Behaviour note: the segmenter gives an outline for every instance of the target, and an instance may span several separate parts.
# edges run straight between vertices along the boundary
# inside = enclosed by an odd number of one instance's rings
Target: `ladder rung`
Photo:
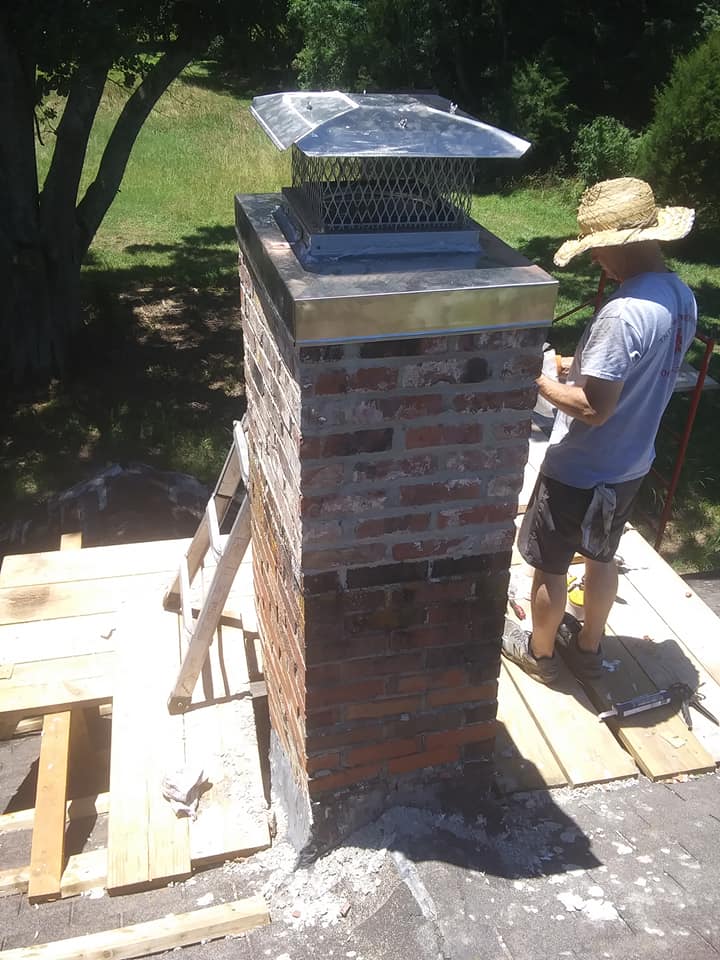
[[[210,548],[213,554],[215,561],[218,562],[222,556],[223,551],[220,536],[218,518],[214,499],[210,498],[206,507],[206,514],[210,543]]]
[[[191,637],[194,629],[192,612],[190,600],[190,581],[187,563],[187,557],[183,557],[180,566],[179,572],[181,612],[184,630],[187,636]]]
[[[249,452],[246,438],[241,421],[234,421],[233,426],[233,431],[234,445],[243,483],[247,486],[249,482]]]

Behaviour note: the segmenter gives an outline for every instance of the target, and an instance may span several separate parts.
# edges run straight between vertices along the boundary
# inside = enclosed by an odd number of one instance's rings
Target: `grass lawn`
[[[88,341],[78,369],[63,383],[19,397],[4,418],[0,472],[0,551],[3,537],[2,524],[25,517],[48,497],[112,462],[138,461],[189,473],[210,484],[221,466],[233,421],[243,412],[242,346],[237,313],[236,250],[233,222],[233,194],[275,191],[289,182],[289,157],[276,151],[249,115],[247,95],[234,83],[197,63],[172,85],[140,133],[120,191],[95,239],[84,272]],[[576,232],[574,213],[579,191],[576,183],[549,186],[527,185],[474,198],[473,214],[484,225],[560,279],[559,314],[592,294],[598,280],[586,256],[560,272],[552,266],[552,254],[562,241]],[[665,553],[681,570],[720,567],[720,447],[714,437],[720,413],[720,396],[703,397]],[[697,232],[670,250],[672,264],[695,289],[700,304],[703,329],[720,336],[720,234]],[[105,142],[124,99],[123,91],[110,83],[103,98],[88,154],[86,183],[96,169]],[[569,352],[589,314],[584,312],[554,326],[550,337],[560,352]],[[49,162],[53,136],[47,135],[37,154],[41,178]],[[673,400],[668,420],[682,421],[684,399]],[[720,353],[710,371],[720,380]]]

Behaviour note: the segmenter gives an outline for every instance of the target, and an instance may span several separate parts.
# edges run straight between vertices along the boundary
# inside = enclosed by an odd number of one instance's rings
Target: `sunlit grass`
[[[138,459],[192,474],[210,483],[223,460],[231,421],[243,408],[241,336],[232,319],[237,286],[233,199],[236,193],[276,192],[290,181],[289,156],[274,147],[249,114],[249,95],[209,64],[195,64],[171,86],[145,124],[134,147],[121,188],[94,241],[84,271],[86,297],[99,328],[105,364],[20,402],[3,430],[0,484],[4,515],[21,515],[26,506],[71,484],[111,460]],[[577,232],[575,212],[581,188],[575,181],[525,185],[473,198],[472,215],[495,234],[559,279],[558,315],[594,294],[598,275],[587,256],[577,258],[564,270],[555,269],[551,258],[559,245]],[[716,438],[720,398],[703,396],[668,542],[673,560],[682,569],[720,566],[720,446]],[[703,329],[720,334],[720,236],[703,235],[700,224],[694,240],[670,247],[671,265],[697,292]],[[90,142],[80,194],[94,176],[106,142],[128,93],[111,81],[107,86]],[[584,311],[553,327],[550,337],[561,352],[571,351],[590,312]],[[130,292],[142,296],[149,290],[143,325],[127,329],[127,309],[118,320],[118,305]],[[50,161],[53,139],[49,132],[37,152],[41,180]],[[671,416],[677,429],[683,423],[683,401],[673,401]],[[181,316],[176,320],[173,303],[166,309],[165,297],[177,299]],[[720,380],[720,356],[714,357],[711,372]]]

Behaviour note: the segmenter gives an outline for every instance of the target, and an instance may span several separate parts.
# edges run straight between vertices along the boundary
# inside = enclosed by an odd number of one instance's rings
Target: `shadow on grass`
[[[87,313],[84,334],[76,346],[73,365],[64,380],[14,396],[3,413],[2,442],[5,454],[0,465],[0,540],[10,524],[42,514],[46,498],[96,474],[112,463],[142,462],[158,469],[188,473],[206,484],[212,483],[220,469],[231,438],[232,421],[244,413],[243,354],[234,266],[237,255],[229,245],[235,234],[231,227],[200,228],[173,247],[154,245],[133,248],[168,254],[163,266],[140,264],[128,269],[104,269],[91,257],[83,277]]]
[[[241,76],[233,69],[214,62],[206,62],[207,71],[201,67],[184,72],[179,78],[182,83],[220,93],[228,94],[241,100],[248,100],[256,96],[281,91],[293,90],[297,88],[297,82],[294,74],[290,70],[268,69],[259,74],[250,76]]]

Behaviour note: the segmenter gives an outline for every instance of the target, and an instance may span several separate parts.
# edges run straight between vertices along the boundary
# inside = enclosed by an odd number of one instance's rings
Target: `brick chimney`
[[[486,771],[493,751],[499,654],[518,495],[521,487],[545,328],[530,327],[298,346],[253,273],[252,264],[241,254],[240,269],[247,392],[255,587],[273,734],[273,782],[289,812],[291,830],[298,847],[328,844],[394,800],[425,785],[466,777],[478,765]]]
[[[236,196],[251,472],[250,489],[255,587],[272,725],[271,761],[274,792],[288,809],[290,833],[298,848],[316,850],[333,842],[392,803],[430,801],[447,784],[465,783],[490,766],[494,740],[499,657],[518,493],[521,487],[544,335],[553,315],[557,283],[470,218],[475,159],[521,156],[530,144],[458,111],[456,105],[435,95],[348,94],[335,92],[270,94],[253,100],[252,113],[279,149],[291,148],[292,185],[280,195]]]

